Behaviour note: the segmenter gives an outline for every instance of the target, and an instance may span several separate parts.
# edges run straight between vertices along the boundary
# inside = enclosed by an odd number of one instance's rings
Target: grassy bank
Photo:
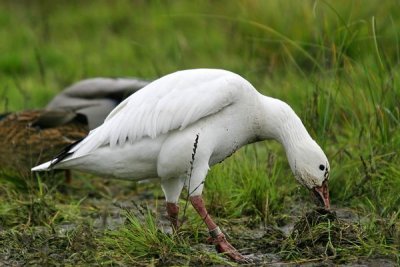
[[[238,73],[247,79],[260,91],[288,102],[300,116],[310,133],[325,150],[332,168],[330,182],[331,198],[334,209],[351,211],[352,218],[348,221],[325,220],[311,229],[310,235],[322,236],[333,229],[339,234],[348,223],[356,234],[351,244],[321,238],[328,249],[312,253],[297,242],[302,236],[282,235],[270,231],[296,222],[312,209],[311,198],[293,179],[282,148],[275,142],[258,143],[242,149],[222,164],[216,166],[209,172],[204,193],[211,213],[226,227],[234,225],[230,230],[239,247],[256,247],[255,251],[273,254],[269,259],[280,262],[323,260],[339,263],[353,262],[358,259],[383,258],[399,263],[400,227],[400,87],[400,4],[395,1],[124,1],[3,1],[0,6],[0,110],[4,112],[42,107],[62,88],[80,79],[97,76],[135,76],[150,79],[181,69],[205,67],[227,69]],[[161,220],[162,215],[133,213],[139,209],[129,201],[160,208],[164,205],[159,185],[139,185],[127,182],[117,182],[75,173],[72,186],[64,185],[62,174],[51,177],[21,177],[13,173],[2,173],[0,187],[0,258],[5,263],[34,264],[55,264],[62,261],[72,265],[79,264],[118,265],[139,263],[172,264],[227,263],[208,247],[195,247],[205,239],[204,227],[190,208],[187,215],[189,221],[181,236],[171,237],[159,233],[151,223],[140,225],[142,220]],[[249,246],[240,242],[243,236],[234,234],[242,232],[254,233],[260,226],[272,238],[252,238]],[[128,219],[126,224],[104,229],[117,218]],[[282,240],[274,249],[263,247],[258,243],[273,245]],[[152,243],[163,244],[155,253]],[[240,228],[242,217],[246,218],[245,229]],[[120,208],[118,203],[129,203],[128,208]],[[147,230],[150,239],[144,239]],[[138,234],[130,237],[130,231]]]

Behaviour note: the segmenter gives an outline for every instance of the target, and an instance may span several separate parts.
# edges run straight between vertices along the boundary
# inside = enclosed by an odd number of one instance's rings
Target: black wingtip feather
[[[69,151],[84,139],[85,138],[82,138],[69,145],[65,147],[64,146],[63,150],[54,157],[55,161],[51,163],[50,168],[51,168],[58,163],[67,157],[73,154],[74,153]]]

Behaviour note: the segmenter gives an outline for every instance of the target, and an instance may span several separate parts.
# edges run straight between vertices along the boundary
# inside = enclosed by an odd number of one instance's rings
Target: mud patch
[[[26,229],[3,231],[0,232],[0,262],[6,266],[56,266],[61,263],[69,265],[73,265],[82,264],[93,261],[95,254],[95,248],[94,233],[89,225],[80,225],[69,231],[59,231],[45,227],[33,227]]]
[[[329,211],[322,209],[317,209],[305,214],[295,225],[289,237],[283,242],[282,251],[285,258],[300,257],[308,258],[313,257],[336,257],[337,253],[336,248],[350,247],[360,245],[361,241],[359,237],[362,231],[359,226],[339,220],[335,212]]]
[[[301,261],[307,259],[319,259],[322,261],[338,264],[353,262],[364,262],[363,260],[367,259],[372,262],[374,257],[378,262],[380,257],[384,257],[388,255],[396,255],[393,249],[386,250],[385,246],[375,246],[376,242],[379,238],[388,238],[389,241],[391,236],[379,237],[372,237],[370,230],[360,223],[349,220],[340,219],[335,211],[330,211],[323,209],[316,209],[306,213],[296,222],[292,231],[288,237],[282,244],[280,254],[284,260],[292,260]],[[395,266],[395,257],[393,261],[387,260],[388,264],[383,266]]]
[[[303,214],[293,221],[288,221],[284,228],[270,225],[265,225],[258,228],[247,228],[244,222],[230,222],[233,226],[228,230],[232,244],[257,265],[278,266],[367,266],[397,266],[394,249],[387,250],[379,248],[371,239],[371,235],[354,212],[347,210],[330,211],[323,209],[315,209]],[[389,230],[394,227],[386,225]]]

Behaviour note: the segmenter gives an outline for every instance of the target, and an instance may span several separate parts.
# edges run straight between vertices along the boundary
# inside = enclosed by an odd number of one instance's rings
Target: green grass
[[[159,229],[156,218],[149,209],[146,209],[140,218],[129,210],[125,210],[126,221],[124,226],[116,230],[107,231],[104,236],[99,239],[99,243],[106,248],[104,254],[100,257],[111,257],[112,261],[119,261],[125,264],[138,266],[139,265],[147,266],[148,264],[165,265],[193,265],[218,264],[231,265],[231,263],[217,255],[215,252],[210,253],[206,251],[197,250],[192,247],[189,238],[193,235],[185,231],[173,234],[166,234]]]
[[[49,266],[57,266],[62,262],[67,265],[82,265],[88,262],[94,262],[95,256],[95,250],[96,246],[94,233],[92,229],[89,225],[82,224],[71,230],[63,232],[56,232],[46,228],[35,227],[24,229],[12,229],[8,231],[0,231],[0,252],[2,256],[2,264],[12,266],[18,265]]]
[[[256,222],[267,221],[273,217],[279,210],[283,209],[282,201],[290,189],[278,186],[284,184],[287,180],[291,179],[289,172],[283,172],[282,169],[287,166],[281,161],[277,161],[277,155],[267,147],[261,144],[248,147],[241,153],[235,154],[223,164],[215,166],[210,172],[206,181],[206,188],[205,197],[208,202],[208,206],[212,214],[215,214],[221,217],[230,217],[235,218],[245,215],[251,216]],[[294,186],[290,188],[294,190]]]
[[[335,247],[338,262],[351,262],[356,254],[358,258],[385,257],[399,262],[400,188],[400,73],[400,4],[396,1],[329,0],[283,1],[127,1],[12,1],[0,0],[0,111],[40,108],[65,86],[84,78],[98,76],[132,76],[154,79],[179,69],[206,67],[229,69],[240,74],[251,82],[260,92],[282,99],[291,105],[303,121],[310,133],[325,150],[332,168],[330,184],[331,199],[334,207],[350,209],[361,218],[355,227],[362,235],[355,247]],[[158,185],[138,185],[122,182],[110,182],[77,173],[71,186],[63,185],[61,177],[22,177],[0,170],[0,241],[1,259],[10,254],[5,245],[11,242],[15,251],[32,246],[16,261],[27,264],[56,264],[50,256],[52,251],[68,264],[120,265],[141,262],[148,264],[172,263],[164,251],[170,251],[180,265],[189,264],[188,255],[193,255],[192,246],[202,242],[203,226],[192,209],[188,210],[188,231],[193,231],[193,235],[169,236],[158,232],[154,222],[160,218],[147,217],[145,226],[128,213],[128,224],[111,231],[92,227],[96,218],[114,214],[109,204],[114,201],[127,201],[146,191],[154,198],[163,197]],[[215,166],[209,173],[204,194],[210,211],[225,228],[245,216],[247,230],[262,225],[283,226],[291,217],[303,215],[311,207],[309,193],[298,185],[292,177],[283,149],[276,142],[264,142],[243,148],[222,164]],[[69,224],[89,232],[86,242],[82,243],[76,234],[58,235],[56,229]],[[290,250],[284,259],[305,262],[316,257],[288,244]],[[194,261],[221,264],[219,256],[201,252]],[[325,233],[332,225],[324,224],[317,227],[316,234]],[[52,239],[50,249],[41,246]],[[154,243],[163,244],[158,250],[154,250]],[[140,249],[132,245],[140,241]],[[83,247],[73,247],[80,241]],[[46,262],[37,261],[43,255]],[[292,216],[292,210],[301,211]]]
[[[385,225],[377,223],[378,222],[370,219],[369,224],[355,223],[349,223],[338,219],[335,213],[321,214],[317,211],[313,211],[308,213],[300,220],[295,224],[294,229],[289,237],[283,241],[280,252],[284,258],[295,260],[319,258],[322,259],[333,258],[336,263],[345,263],[350,259],[354,259],[366,257],[384,257],[390,255],[397,257],[397,262],[399,259],[398,251],[393,244],[393,236],[399,233],[388,233],[388,229],[391,229],[394,225],[389,223]],[[393,231],[399,231],[398,228]]]

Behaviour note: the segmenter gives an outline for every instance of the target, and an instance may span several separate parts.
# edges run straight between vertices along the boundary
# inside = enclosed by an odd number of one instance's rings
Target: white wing
[[[108,145],[112,146],[122,145],[126,142],[132,143],[141,138],[146,137],[154,138],[173,130],[182,129],[204,117],[215,113],[239,100],[244,88],[253,87],[245,80],[239,76],[230,72],[221,70],[198,69],[192,70],[180,71],[163,77],[153,82],[128,98],[116,107],[107,117],[104,124],[93,130],[83,141],[69,151],[74,153],[74,158],[88,153],[101,146]]]

